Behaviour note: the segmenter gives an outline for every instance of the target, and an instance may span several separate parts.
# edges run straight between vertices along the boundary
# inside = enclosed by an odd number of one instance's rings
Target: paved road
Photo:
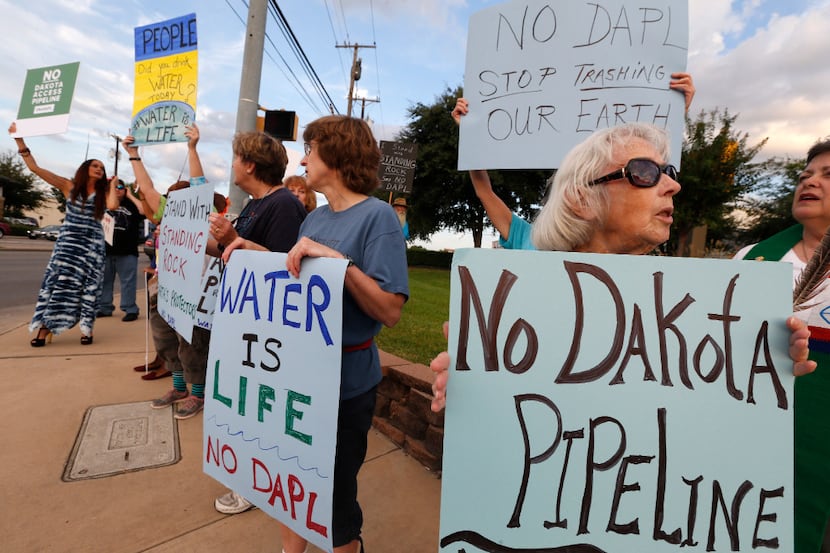
[[[55,243],[47,240],[32,240],[25,237],[6,236],[0,240],[0,333],[27,323],[31,315],[44,272]],[[143,278],[138,278],[138,304],[143,309],[144,284]],[[139,273],[149,265],[149,259],[142,253],[139,257]],[[120,288],[116,280],[115,293],[119,293]]]

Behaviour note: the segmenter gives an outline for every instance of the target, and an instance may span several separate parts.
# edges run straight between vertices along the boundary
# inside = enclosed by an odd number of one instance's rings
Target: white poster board
[[[552,252],[457,250],[452,267],[449,350],[452,359],[447,396],[442,482],[440,552],[546,551],[583,553],[745,551],[769,547],[793,551],[793,383],[785,321],[791,310],[792,269],[789,264]]]
[[[345,260],[305,258],[299,280],[291,277],[285,268],[286,254],[241,250],[233,253],[222,277],[211,336],[204,411],[204,471],[238,493],[312,543],[328,552],[332,550],[331,522],[333,478],[340,385],[342,346],[342,292],[346,266]]]
[[[679,166],[684,125],[684,95],[669,89],[670,74],[685,71],[688,45],[688,0],[659,0],[645,4],[622,0],[600,0],[593,2],[528,0],[507,2],[477,12],[470,17],[463,96],[469,101],[469,112],[461,122],[458,169],[557,169],[564,155],[591,132],[627,122],[648,122],[668,130],[671,136],[672,164]]]
[[[192,336],[192,329],[196,319],[196,310],[201,296],[202,274],[205,251],[209,234],[208,216],[213,208],[214,185],[193,186],[169,193],[162,218],[158,242],[159,246],[158,268],[159,278],[158,311],[165,321],[190,343]]]

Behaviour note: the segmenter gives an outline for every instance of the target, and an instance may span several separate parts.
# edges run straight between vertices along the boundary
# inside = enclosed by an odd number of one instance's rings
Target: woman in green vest
[[[795,553],[818,553],[821,549],[830,512],[830,415],[828,408],[830,404],[830,289],[825,285],[817,297],[810,301],[811,308],[797,312],[797,316],[808,324],[810,358],[818,363],[818,371],[796,380],[795,387]],[[830,225],[830,139],[814,144],[808,152],[806,168],[800,173],[791,211],[797,224],[757,244],[745,247],[734,258],[792,262],[794,284],[820,244]]]

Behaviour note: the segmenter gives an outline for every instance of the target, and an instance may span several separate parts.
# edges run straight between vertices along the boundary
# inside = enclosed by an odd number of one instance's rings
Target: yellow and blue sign
[[[192,124],[195,118],[198,72],[198,59],[196,13],[192,13],[181,17],[135,28],[135,88],[131,132],[137,145],[144,145],[188,141],[184,135],[185,127]]]

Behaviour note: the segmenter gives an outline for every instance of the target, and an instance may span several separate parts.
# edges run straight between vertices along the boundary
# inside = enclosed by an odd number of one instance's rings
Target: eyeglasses
[[[306,142],[305,144],[304,142],[304,149],[305,155],[306,157],[310,155],[312,149],[312,145],[311,144]]]
[[[669,164],[661,166],[651,159],[645,158],[633,158],[626,163],[625,167],[590,182],[591,186],[620,179],[625,178],[633,185],[639,187],[646,188],[655,186],[659,181],[662,174],[666,174],[671,178],[676,180],[678,176],[678,172],[675,166]]]
[[[117,186],[116,184],[116,189],[119,190],[123,190],[125,189],[125,185],[118,184]]]

